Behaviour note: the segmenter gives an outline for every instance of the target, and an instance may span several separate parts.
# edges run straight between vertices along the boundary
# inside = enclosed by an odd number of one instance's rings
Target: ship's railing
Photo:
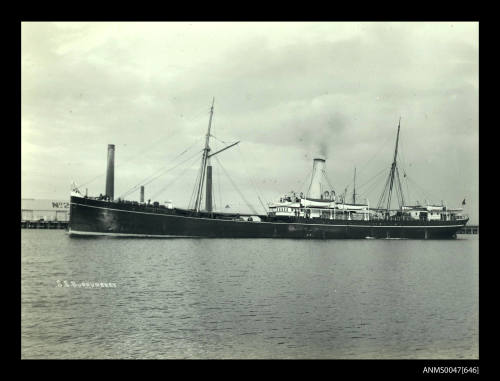
[[[386,220],[393,221],[416,221],[419,220],[409,216],[384,216],[374,215],[370,215],[370,220],[382,221]]]
[[[424,219],[416,218],[409,216],[391,216],[375,215],[371,215],[369,220],[377,220],[384,221],[382,220],[396,221],[416,221],[420,220],[425,221],[433,221],[431,222],[440,221],[460,221],[467,220],[469,217],[466,215],[458,215],[451,217],[447,217],[446,220],[438,219],[433,219],[429,220],[426,218]]]

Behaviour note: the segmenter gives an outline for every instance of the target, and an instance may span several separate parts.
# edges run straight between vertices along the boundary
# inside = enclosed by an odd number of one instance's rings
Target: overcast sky
[[[115,197],[120,196],[151,174],[160,176],[146,186],[146,199],[172,200],[177,207],[188,207],[199,166],[212,100],[215,96],[212,150],[223,148],[224,144],[241,140],[241,144],[218,155],[221,165],[213,159],[216,208],[229,204],[233,210],[247,208],[228,178],[226,171],[247,200],[262,212],[257,194],[266,202],[275,200],[287,191],[305,191],[315,155],[325,154],[328,177],[337,193],[351,194],[355,166],[357,170],[358,199],[376,206],[392,161],[398,121],[401,116],[400,172],[409,201],[442,203],[458,208],[466,197],[465,210],[476,223],[478,218],[479,149],[478,102],[478,23],[297,23],[293,22],[273,23],[22,23],[21,73],[22,77],[22,151],[21,186],[23,198],[69,199],[70,183],[76,181],[92,195],[104,194],[107,144],[116,144]],[[139,190],[126,197],[139,200]]]

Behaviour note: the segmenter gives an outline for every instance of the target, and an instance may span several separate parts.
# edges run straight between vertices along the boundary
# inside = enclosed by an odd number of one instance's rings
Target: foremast
[[[199,181],[196,185],[196,196],[194,208],[195,212],[200,212],[203,195],[203,186],[205,182],[205,175],[206,177],[205,211],[212,213],[212,167],[210,164],[210,158],[238,144],[240,142],[238,141],[227,146],[213,153],[209,154],[210,150],[210,141],[212,120],[214,108],[214,97],[213,99],[210,114],[209,121],[202,158]]]
[[[202,192],[206,170],[207,162],[209,158],[209,153],[210,149],[209,144],[210,135],[214,106],[214,97],[211,107],[208,128],[205,141],[205,147],[203,151],[202,162],[201,166],[200,179],[197,190],[197,194],[195,202],[195,211],[199,213],[202,199]],[[210,196],[210,205],[211,203],[211,194],[209,195],[207,194],[206,196]]]
[[[397,165],[397,158],[399,141],[400,129],[400,125],[401,117],[399,120],[395,147],[393,160],[391,166],[390,172],[385,186],[382,194],[379,201],[377,209],[385,209],[387,217],[389,215],[393,191],[394,186],[396,186],[396,193],[398,198],[399,206],[400,210],[404,204],[404,197],[403,193]]]

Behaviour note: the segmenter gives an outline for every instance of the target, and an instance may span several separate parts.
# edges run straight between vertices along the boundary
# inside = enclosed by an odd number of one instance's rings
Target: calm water
[[[464,235],[453,241],[370,240],[304,241],[300,240],[134,239],[70,239],[63,230],[22,230],[21,341],[21,358],[391,358],[478,358],[478,236]],[[64,282],[115,282],[116,288],[78,288],[62,286]]]

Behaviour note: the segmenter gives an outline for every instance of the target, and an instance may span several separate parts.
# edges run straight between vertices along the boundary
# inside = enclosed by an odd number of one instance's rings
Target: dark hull
[[[69,230],[69,235],[148,237],[192,237],[221,238],[291,238],[342,239],[389,238],[426,239],[448,239],[456,237],[456,232],[466,224],[467,220],[426,222],[420,221],[370,221],[320,220],[274,221],[270,219],[259,222],[239,221],[228,219],[183,215],[174,210],[159,210],[151,208],[142,208],[90,199],[71,197]]]

